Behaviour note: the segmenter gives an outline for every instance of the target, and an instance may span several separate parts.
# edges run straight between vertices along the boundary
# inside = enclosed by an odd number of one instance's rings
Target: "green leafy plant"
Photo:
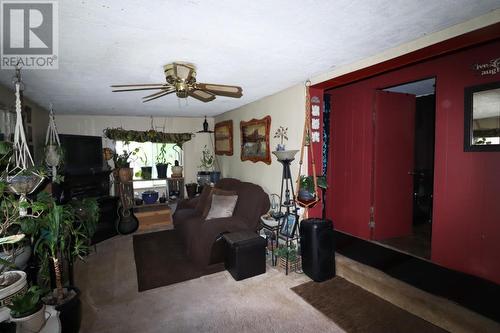
[[[145,151],[143,151],[143,154],[139,156],[139,158],[144,165],[144,166],[148,166],[148,159],[147,155]]]
[[[39,218],[40,228],[39,235],[34,247],[35,251],[41,262],[41,268],[40,272],[45,281],[49,281],[49,262],[51,262],[54,270],[56,290],[56,304],[62,304],[65,296],[63,288],[62,273],[62,263],[65,259],[71,263],[77,258],[83,259],[83,256],[88,253],[88,231],[86,231],[84,224],[78,223],[78,217],[73,207],[69,204],[63,205],[59,205],[50,197],[45,197],[36,199],[45,206],[43,214]],[[97,214],[94,209],[91,214]]]
[[[167,155],[166,144],[161,144],[159,151],[156,157],[156,164],[159,165],[169,165],[172,163],[168,163],[167,160]]]
[[[128,152],[124,149],[122,154],[114,154],[113,159],[116,168],[128,168],[130,165],[129,157],[134,156],[139,152],[139,148],[136,148]]]
[[[16,296],[12,300],[11,304],[6,306],[11,310],[11,317],[17,318],[26,317],[40,310],[43,305],[41,301],[41,297],[45,294],[44,290],[38,286],[31,286],[24,294]]]
[[[202,151],[202,156],[200,160],[201,164],[199,167],[205,169],[203,170],[209,171],[212,167],[214,163],[214,156],[209,148],[205,145],[203,150]]]
[[[314,192],[314,181],[313,176],[309,176],[301,175],[300,178],[300,189],[306,190],[307,192],[312,193]],[[323,189],[327,189],[328,186],[326,181],[326,177],[324,176],[317,176],[316,178],[318,187]]]
[[[276,256],[279,257],[286,258],[288,254],[288,260],[291,262],[297,260],[298,256],[298,252],[296,247],[294,243],[291,243],[290,246],[280,246],[276,251]]]

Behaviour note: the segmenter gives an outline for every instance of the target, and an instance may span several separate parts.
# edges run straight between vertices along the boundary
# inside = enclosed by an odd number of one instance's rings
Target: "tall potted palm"
[[[53,199],[44,195],[37,200],[45,205],[43,214],[40,219],[40,229],[38,239],[35,244],[35,252],[38,256],[41,262],[41,268],[42,277],[49,281],[50,277],[49,269],[52,267],[54,272],[54,280],[56,288],[47,296],[43,298],[46,304],[54,305],[60,313],[61,326],[63,332],[78,332],[80,326],[81,316],[81,304],[79,298],[79,290],[74,286],[63,286],[63,263],[66,261],[72,264],[76,258],[81,258],[88,253],[88,240],[89,236],[87,232],[88,226],[86,227],[83,222],[78,220],[78,215],[75,210],[71,205],[59,205],[55,203]],[[86,220],[98,221],[94,217]],[[97,214],[96,210],[91,214]]]

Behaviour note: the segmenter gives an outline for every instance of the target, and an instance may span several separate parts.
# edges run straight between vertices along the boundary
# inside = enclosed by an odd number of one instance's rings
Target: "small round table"
[[[274,253],[274,249],[278,247],[278,239],[277,234],[279,230],[279,220],[273,217],[268,214],[263,214],[260,218],[262,228],[265,229],[264,232],[266,235],[266,240],[271,239],[271,262],[274,267],[277,263],[277,258]],[[265,232],[268,230],[269,234]],[[274,245],[276,241],[276,246]]]

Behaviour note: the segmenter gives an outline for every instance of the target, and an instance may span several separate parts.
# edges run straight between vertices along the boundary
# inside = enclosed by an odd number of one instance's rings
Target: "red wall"
[[[500,284],[500,152],[463,152],[464,110],[464,87],[500,80],[500,74],[489,76],[480,76],[470,68],[475,63],[485,63],[500,56],[500,41],[491,43],[424,62],[332,90],[331,113],[331,155],[329,175],[331,189],[328,193],[327,215],[334,220],[336,228],[366,239],[370,239],[370,230],[368,226],[371,191],[371,163],[373,156],[373,131],[371,117],[373,104],[374,90],[430,77],[436,76],[436,122],[434,198],[434,215],[432,235],[432,261],[447,267],[476,275]]]

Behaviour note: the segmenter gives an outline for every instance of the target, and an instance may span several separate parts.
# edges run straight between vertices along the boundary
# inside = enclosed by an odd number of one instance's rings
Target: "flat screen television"
[[[59,137],[64,153],[64,168],[66,173],[73,174],[86,174],[98,172],[103,170],[102,138],[97,136],[72,135],[64,134],[60,134]]]

